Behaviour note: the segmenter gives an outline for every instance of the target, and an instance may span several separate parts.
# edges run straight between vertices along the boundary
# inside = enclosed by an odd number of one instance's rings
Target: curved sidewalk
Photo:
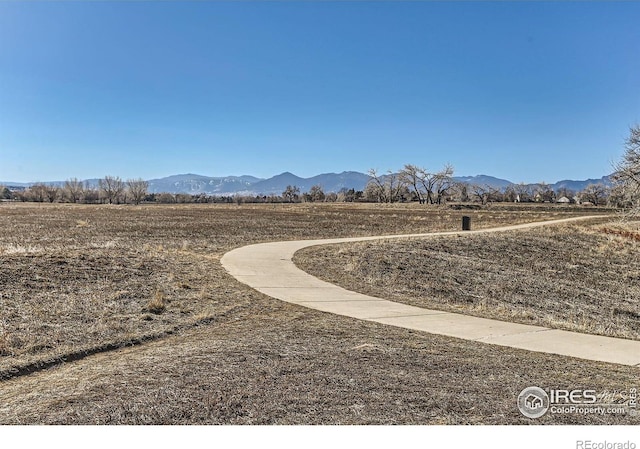
[[[303,248],[318,245],[400,238],[421,238],[433,236],[456,236],[527,229],[603,216],[588,216],[524,224],[472,231],[441,232],[422,234],[275,242],[251,245],[235,249],[225,254],[221,260],[223,267],[239,281],[271,297],[318,310],[369,321],[479,342],[604,362],[640,366],[640,341],[629,340],[585,334],[482,318],[406,305],[350,291],[319,279],[297,268],[292,261],[294,253]]]

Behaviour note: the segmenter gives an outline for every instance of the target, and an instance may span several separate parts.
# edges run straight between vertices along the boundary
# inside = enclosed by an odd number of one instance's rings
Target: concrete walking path
[[[479,342],[604,362],[640,366],[640,341],[599,336],[507,322],[411,306],[350,291],[319,279],[297,268],[291,260],[295,252],[308,246],[400,238],[422,238],[434,236],[456,236],[529,229],[536,227],[594,218],[603,216],[590,216],[555,220],[471,231],[440,232],[421,234],[274,242],[245,246],[226,253],[221,260],[223,267],[239,281],[271,297],[318,310],[369,321]]]

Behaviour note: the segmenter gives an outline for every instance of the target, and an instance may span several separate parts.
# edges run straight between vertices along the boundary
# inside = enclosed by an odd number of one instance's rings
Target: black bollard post
[[[470,231],[471,229],[471,217],[467,216],[463,216],[462,219],[462,230],[465,231]]]

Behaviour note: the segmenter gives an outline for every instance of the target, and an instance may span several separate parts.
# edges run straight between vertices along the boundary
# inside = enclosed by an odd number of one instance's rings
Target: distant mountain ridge
[[[506,189],[509,186],[515,184],[510,181],[486,175],[478,175],[474,176],[458,177],[454,176],[453,179],[457,182],[461,182],[469,184],[486,185],[502,190]]]
[[[174,175],[164,178],[148,180],[150,193],[176,193],[197,194],[222,195],[247,190],[253,185],[261,181],[262,179],[247,175],[241,176],[215,177],[210,177],[194,174],[184,174],[182,175]]]
[[[156,193],[189,194],[193,195],[202,194],[220,196],[229,196],[237,194],[248,195],[280,195],[288,185],[295,185],[303,192],[309,191],[312,186],[320,184],[325,192],[338,192],[343,189],[363,190],[370,179],[369,175],[353,171],[346,171],[341,173],[326,173],[307,178],[303,178],[289,172],[285,172],[267,179],[247,175],[239,176],[213,177],[189,173],[148,180],[150,193]],[[455,176],[454,181],[470,184],[486,185],[504,191],[507,187],[517,184],[510,181],[482,174],[473,176]],[[562,180],[548,186],[557,192],[562,188],[578,192],[584,189],[587,185],[601,183],[610,187],[612,181],[609,175],[598,179],[576,180]],[[0,182],[0,184],[17,190],[25,188],[36,183],[22,183]],[[83,181],[94,187],[98,185],[98,178]],[[44,184],[63,186],[65,181],[51,181]]]
[[[368,175],[357,172],[350,171],[339,173],[329,173],[318,175],[308,178],[301,178],[289,172],[282,173],[266,180],[263,180],[251,186],[251,191],[257,194],[281,194],[284,189],[289,185],[295,185],[303,192],[309,191],[313,185],[320,185],[325,192],[338,192],[344,188],[348,189],[363,190],[370,179]]]
[[[610,175],[597,179],[589,179],[582,181],[569,180],[565,180],[559,181],[551,185],[551,188],[556,192],[561,189],[565,189],[572,190],[578,192],[584,189],[587,185],[592,184],[602,184],[606,186],[612,186],[613,182]]]

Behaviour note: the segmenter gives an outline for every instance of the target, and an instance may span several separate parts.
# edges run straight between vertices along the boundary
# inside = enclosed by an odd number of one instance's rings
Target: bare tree
[[[469,185],[464,182],[453,182],[451,188],[452,195],[456,198],[457,201],[466,202],[470,201],[469,194]]]
[[[406,185],[398,174],[393,172],[389,170],[385,178],[385,184],[387,191],[388,202],[394,202],[403,201],[406,197],[407,190]]]
[[[24,190],[20,190],[13,193],[13,198],[18,201],[23,202],[31,201],[32,200],[29,189],[22,189]]]
[[[543,182],[537,184],[535,188],[535,196],[541,200],[539,201],[546,202],[552,202],[555,200],[556,194],[547,183]]]
[[[422,187],[422,179],[421,175],[426,171],[421,168],[411,164],[406,164],[399,174],[401,181],[408,187],[420,204],[424,204],[426,201]]]
[[[125,184],[120,177],[109,176],[105,176],[105,178],[99,180],[99,187],[105,198],[108,200],[109,204],[113,204],[114,202],[119,203],[121,197],[125,189]]]
[[[452,165],[448,164],[440,171],[432,173],[428,171],[424,168],[409,164],[406,164],[399,175],[404,188],[409,190],[418,200],[421,205],[427,203],[432,204],[436,203],[441,204],[453,186],[453,176],[454,170]]]
[[[439,173],[433,173],[429,172],[422,168],[419,174],[419,178],[423,188],[426,195],[426,201],[430,204],[434,204],[437,200],[437,187],[440,177]]]
[[[362,198],[365,192],[361,191],[356,191],[352,187],[351,189],[343,188],[337,194],[336,201],[341,202],[353,202]]]
[[[503,194],[503,200],[507,202],[516,202],[517,196],[517,194],[513,185],[510,185],[505,188],[505,190]]]
[[[453,176],[454,170],[452,165],[448,164],[442,170],[434,175],[434,182],[435,202],[440,205],[445,198],[451,188],[453,184]]]
[[[284,200],[284,201],[294,203],[292,202],[298,201],[300,193],[300,189],[296,186],[288,185],[284,191],[282,192],[282,196]]]
[[[141,201],[145,198],[148,192],[148,182],[140,178],[136,179],[131,179],[127,180],[127,185],[129,194],[134,204],[139,205]]]
[[[486,205],[494,196],[499,193],[499,190],[487,184],[483,185],[474,184],[469,186],[469,189],[473,197],[478,199],[482,205]]]
[[[83,183],[76,178],[72,178],[64,182],[64,194],[70,202],[75,203],[79,202],[83,196],[84,188]]]
[[[164,192],[166,193],[161,193],[157,195],[156,196],[156,202],[164,204],[169,204],[176,203],[176,198],[173,194]]]
[[[87,181],[85,181],[83,190],[82,199],[83,203],[96,203],[100,202],[101,198],[99,187],[92,185]]]
[[[305,201],[312,202],[320,202],[325,200],[326,196],[321,186],[319,185],[314,185],[308,192],[304,194]]]
[[[46,199],[51,203],[55,202],[58,198],[60,193],[60,189],[58,186],[52,185],[45,185],[45,186],[44,190]]]
[[[576,194],[576,192],[572,190],[565,187],[562,187],[558,189],[557,196],[560,197],[565,197],[569,199],[572,199]]]
[[[408,193],[407,186],[401,174],[395,173],[390,170],[384,175],[380,176],[375,168],[368,171],[370,179],[365,189],[364,194],[365,198],[379,202],[390,203],[401,201],[405,199]]]
[[[589,184],[580,194],[582,201],[586,201],[590,202],[596,206],[603,204],[605,199],[608,195],[608,190],[603,184],[600,183],[596,184]]]
[[[31,185],[27,191],[25,196],[26,198],[36,202],[44,202],[47,198],[47,186],[42,183],[38,183]]]
[[[620,184],[616,184],[610,188],[609,193],[607,200],[607,205],[611,207],[621,208],[628,209],[633,207],[632,203],[626,194],[624,186]]]
[[[435,186],[437,181],[436,174],[425,171],[423,168],[420,174],[420,179],[421,183],[426,195],[426,200],[429,204],[433,204],[435,196],[434,193]]]
[[[625,141],[625,152],[621,160],[614,167],[613,179],[621,188],[624,201],[629,203],[635,208],[640,208],[640,125],[636,125],[630,128],[630,133],[628,137]]]
[[[387,194],[385,184],[382,176],[378,175],[377,170],[372,168],[366,173],[371,177],[365,188],[364,193],[365,197],[370,200],[375,200],[378,202],[390,202]]]

